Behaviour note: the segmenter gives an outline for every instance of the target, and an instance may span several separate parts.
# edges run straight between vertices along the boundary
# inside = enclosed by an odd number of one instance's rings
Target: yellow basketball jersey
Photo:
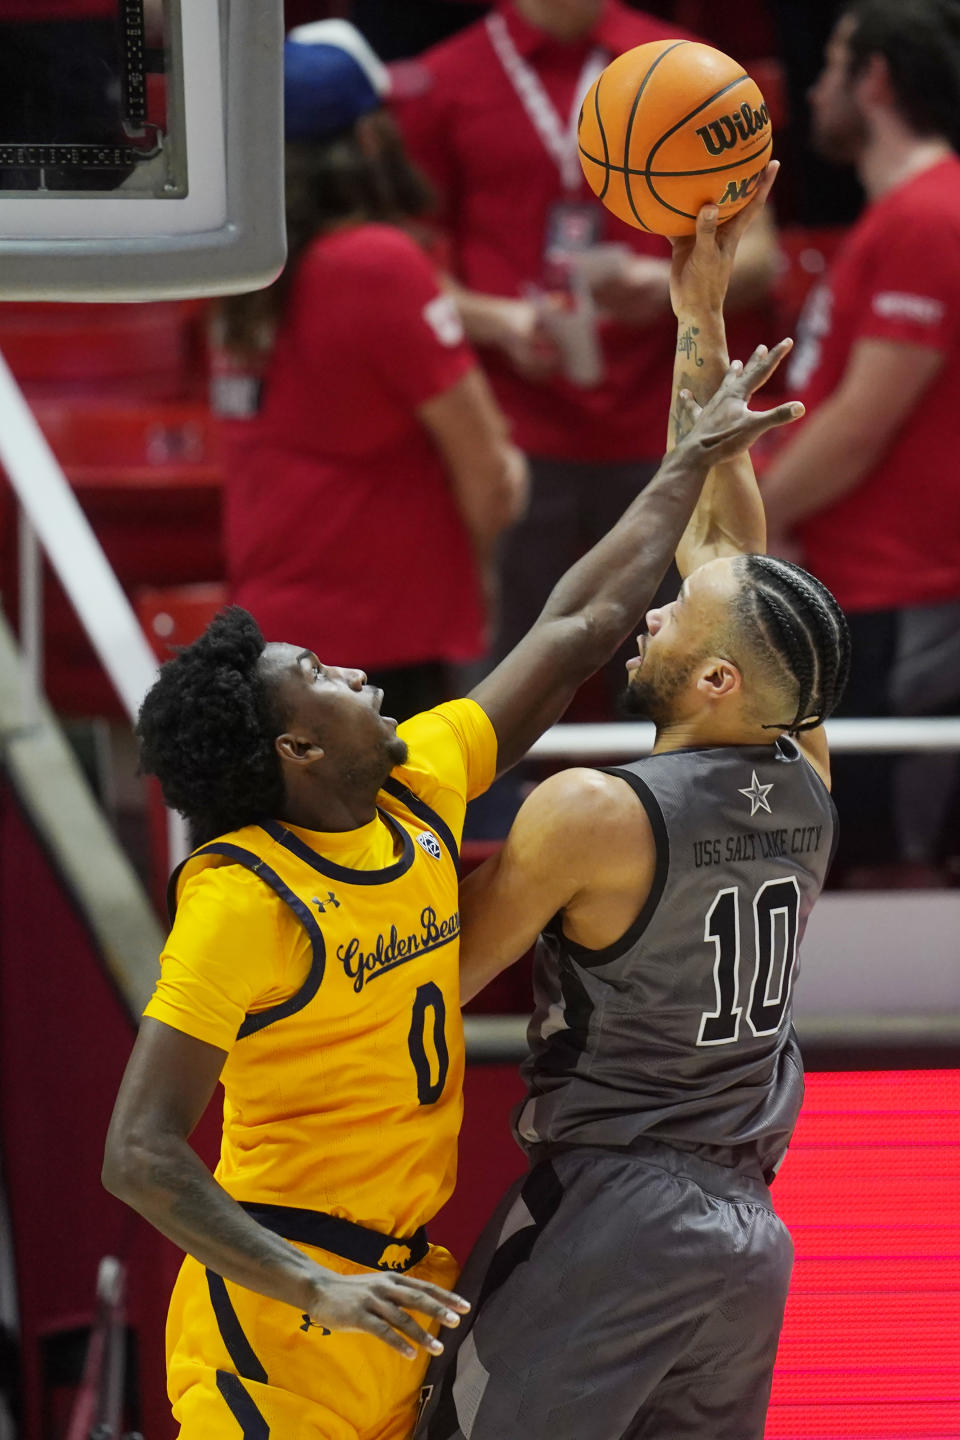
[[[206,1039],[201,1002],[191,1002],[197,1025],[184,1015],[181,955],[189,948],[174,939],[204,871],[218,866],[217,884],[252,913],[251,900],[277,924],[275,951],[300,967],[294,989],[276,982],[275,956],[264,956],[265,994],[241,1021],[222,1073],[225,1095],[223,1141],[217,1179],[237,1200],[322,1210],[391,1235],[410,1235],[441,1207],[454,1185],[464,1057],[459,1000],[458,848],[466,799],[487,786],[495,768],[496,740],[486,716],[472,702],[460,701],[417,718],[401,729],[410,747],[410,765],[396,771],[379,795],[377,819],[340,840],[354,861],[344,865],[317,848],[317,834],[266,820],[221,837],[189,856],[176,881],[182,904],[168,948],[174,957],[145,1013]],[[193,947],[190,985],[204,966],[204,946]],[[249,932],[261,949],[265,932],[258,919]],[[291,919],[298,948],[291,960]],[[229,973],[229,957],[219,956],[222,973]]]

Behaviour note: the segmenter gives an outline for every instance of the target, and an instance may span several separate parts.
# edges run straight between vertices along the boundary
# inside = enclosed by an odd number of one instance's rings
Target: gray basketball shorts
[[[540,1162],[506,1194],[471,1255],[456,1288],[474,1303],[469,1322],[444,1336],[446,1351],[428,1370],[417,1440],[695,1440],[761,1440],[793,1258],[791,1236],[775,1214],[764,1181],[647,1140],[629,1152],[578,1146]]]

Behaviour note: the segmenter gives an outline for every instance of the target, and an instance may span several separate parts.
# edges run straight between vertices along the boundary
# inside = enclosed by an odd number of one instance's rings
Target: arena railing
[[[133,609],[27,401],[2,355],[0,359],[0,458],[18,503],[19,603],[24,715],[35,714],[43,691],[43,577],[42,554],[46,554],[98,658],[132,722],[136,717],[143,697],[156,675],[157,661]],[[170,812],[167,841],[172,856],[185,854],[185,831],[180,817]]]
[[[824,727],[832,753],[869,753],[906,751],[929,752],[954,752],[960,750],[960,717],[930,718],[837,718],[827,721]],[[644,721],[602,724],[558,724],[535,744],[530,753],[536,759],[575,759],[583,761],[610,758],[637,758],[653,749],[654,727]]]
[[[41,553],[45,553],[132,722],[157,669],[157,661],[131,606],[10,369],[0,355],[0,457],[20,507],[20,704],[5,710],[6,740],[12,727],[21,732],[34,720],[50,720],[42,695],[43,637]],[[846,953],[830,954],[839,968],[821,977],[821,988],[844,983],[855,992],[839,1009],[823,1000],[797,1022],[803,1036],[825,1053],[866,1055],[879,1047],[887,1054],[937,1050],[957,1058],[960,1050],[960,899],[959,891],[917,896],[826,896],[814,914],[831,913],[840,920],[835,943]],[[960,752],[960,717],[830,720],[825,729],[834,752]],[[654,740],[652,726],[635,723],[557,725],[532,748],[531,759],[545,762],[632,759],[648,752]],[[467,1017],[471,1059],[521,1058],[525,1050],[523,1017]],[[123,953],[111,955],[111,969],[135,1015],[142,1010],[145,978],[142,960],[127,965]],[[876,973],[858,973],[858,964],[879,935],[888,944],[880,991]],[[185,853],[182,821],[170,816],[170,853],[173,858]],[[901,967],[892,947],[900,936],[905,937]],[[930,961],[920,986],[917,967],[926,955]],[[56,824],[55,806],[47,818]]]

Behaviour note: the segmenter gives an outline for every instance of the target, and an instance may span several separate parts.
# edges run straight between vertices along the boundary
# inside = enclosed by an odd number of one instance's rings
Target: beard
[[[342,773],[344,781],[350,789],[361,793],[368,792],[374,793],[381,789],[393,769],[407,762],[408,748],[406,741],[397,735],[382,739],[382,743],[362,754],[354,754],[348,763],[344,764]]]
[[[397,735],[388,741],[385,747],[386,754],[392,768],[406,764],[408,757],[408,746],[406,741]]]
[[[653,666],[640,668],[619,698],[618,707],[621,713],[629,718],[651,720],[659,731],[674,719],[674,706],[677,695],[686,684],[692,674],[693,662],[666,671]]]

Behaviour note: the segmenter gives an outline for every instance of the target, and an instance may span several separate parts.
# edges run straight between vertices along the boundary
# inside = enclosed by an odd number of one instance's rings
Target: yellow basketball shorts
[[[226,1281],[187,1256],[174,1287],[167,1322],[168,1389],[181,1440],[327,1440],[404,1440],[412,1434],[420,1404],[420,1394],[429,1355],[422,1350],[410,1361],[375,1337],[353,1332],[329,1333],[293,1308]],[[405,1273],[451,1289],[458,1275],[458,1266],[446,1249],[431,1245],[425,1257]],[[370,1268],[314,1246],[297,1243],[297,1248],[321,1265],[344,1275],[371,1273]],[[435,1333],[439,1327],[417,1314],[417,1321]]]

